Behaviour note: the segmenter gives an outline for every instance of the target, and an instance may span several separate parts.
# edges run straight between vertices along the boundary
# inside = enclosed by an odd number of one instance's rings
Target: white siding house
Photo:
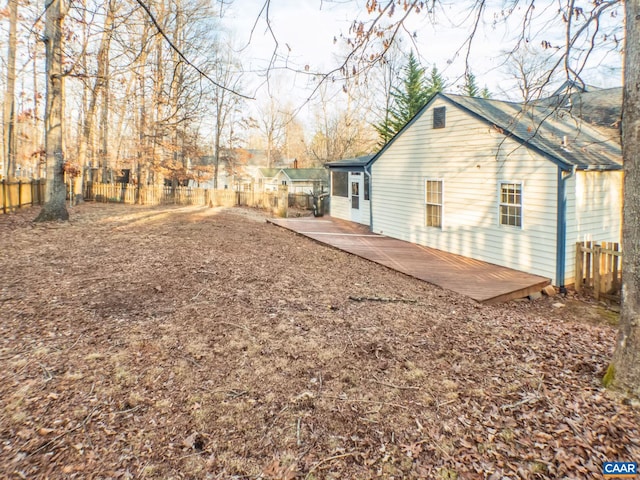
[[[438,93],[377,155],[361,167],[362,174],[371,174],[370,225],[373,232],[549,278],[554,285],[563,286],[574,282],[575,242],[583,239],[616,242],[620,241],[622,179],[620,146],[617,139],[577,119],[566,109],[559,109],[550,102],[524,108],[521,104]],[[332,190],[331,215],[357,221],[348,202],[341,202]],[[338,162],[329,165],[333,173]],[[349,188],[354,180],[349,172]]]
[[[289,193],[306,193],[304,194],[323,192],[328,188],[328,172],[323,168],[258,168],[255,179],[255,183],[258,191],[278,191],[279,185],[287,185]]]
[[[277,191],[279,183],[277,177],[278,173],[280,172],[280,168],[271,168],[261,167],[257,169],[255,180],[255,184],[258,191],[270,192]]]

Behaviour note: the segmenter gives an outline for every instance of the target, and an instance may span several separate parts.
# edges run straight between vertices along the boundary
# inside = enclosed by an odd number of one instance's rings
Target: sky
[[[348,48],[342,36],[347,36],[354,20],[368,21],[372,18],[366,13],[365,0],[271,0],[269,10],[272,29],[278,43],[277,47],[264,19],[265,0],[235,0],[222,10],[222,23],[233,32],[234,43],[242,60],[252,95],[261,95],[265,88],[264,71],[274,52],[278,53],[273,72],[282,72],[285,66],[290,70],[328,72],[341,63]],[[450,93],[459,93],[465,68],[466,48],[464,44],[473,26],[468,12],[460,6],[469,4],[461,0],[440,0],[436,9],[437,22],[433,22],[433,16],[425,12],[410,17],[402,44],[405,51],[414,50],[428,71],[435,65],[450,83]],[[503,20],[501,7],[505,2],[501,0],[488,0],[489,7],[480,23],[469,54],[469,63],[480,87],[488,87],[494,98],[517,100],[517,87],[504,69],[505,51],[511,49],[522,30],[519,20],[525,12],[526,5],[516,7],[507,21]],[[543,39],[559,45],[562,41],[563,27],[558,22],[558,0],[536,1],[534,25],[526,33],[531,46],[538,49]],[[595,53],[582,78],[590,84],[603,87],[619,86],[621,82],[621,56],[619,52],[601,49]],[[289,70],[285,90],[297,103],[305,100],[314,84],[305,73],[292,74]],[[606,18],[610,28],[622,26],[622,17]],[[588,12],[593,2],[577,0],[576,5],[581,6]]]

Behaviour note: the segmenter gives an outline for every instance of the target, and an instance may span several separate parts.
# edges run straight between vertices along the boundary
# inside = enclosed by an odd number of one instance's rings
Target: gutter
[[[567,210],[567,205],[566,182],[576,174],[577,166],[573,165],[570,171],[564,176],[565,171],[558,167],[557,218],[557,231],[556,254],[556,282],[558,287],[565,288],[566,261],[566,246],[567,228],[566,224]]]

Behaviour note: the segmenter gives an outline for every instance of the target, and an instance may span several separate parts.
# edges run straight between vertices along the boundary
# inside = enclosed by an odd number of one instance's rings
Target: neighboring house
[[[331,172],[331,194],[330,209],[333,217],[347,220],[363,224],[370,225],[371,210],[370,205],[370,171],[366,169],[374,155],[368,155],[350,159],[330,162],[325,165]]]
[[[257,191],[277,191],[280,185],[287,185],[289,193],[314,193],[326,191],[329,183],[328,172],[323,168],[264,168],[258,168],[255,179],[255,183]]]
[[[277,191],[279,183],[276,177],[281,169],[277,168],[271,168],[261,167],[257,169],[255,176],[255,183],[257,191],[267,191],[265,192]]]
[[[279,170],[276,176],[276,180],[279,185],[287,185],[289,193],[317,193],[327,191],[329,182],[329,178],[327,170],[323,168],[284,168]]]
[[[370,222],[362,215],[359,222],[369,223],[373,232],[550,278],[555,285],[562,286],[574,283],[575,242],[585,240],[620,242],[623,174],[618,130],[601,128],[581,120],[575,107],[578,101],[586,111],[590,94],[571,95],[571,103],[547,101],[529,105],[440,93],[436,96],[377,154],[361,166],[363,176],[371,175],[371,199]],[[335,163],[328,165],[332,173],[332,215],[347,218],[339,202],[344,195],[342,168]],[[347,193],[352,200],[356,169],[348,170]],[[606,103],[607,90],[599,90],[593,94]],[[619,89],[609,91],[611,103],[617,102]]]
[[[197,161],[190,164],[189,169],[195,178],[189,181],[189,186],[211,189],[214,189],[214,183],[215,156],[202,156]],[[224,159],[220,159],[218,166],[218,188],[221,189],[232,188],[233,182],[232,175],[229,174],[229,167],[228,162]],[[207,167],[207,172],[201,172],[198,171],[198,166]]]

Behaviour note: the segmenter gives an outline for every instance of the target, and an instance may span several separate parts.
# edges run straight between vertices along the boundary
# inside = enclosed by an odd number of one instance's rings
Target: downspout
[[[369,225],[370,231],[373,231],[373,226],[372,203],[372,178],[371,174],[372,173],[367,170],[370,165],[365,164],[364,169],[364,173],[368,176],[369,180],[369,190],[368,194],[369,202],[369,213],[370,221]]]
[[[565,288],[566,258],[566,242],[567,230],[566,226],[567,210],[567,205],[566,182],[575,175],[577,167],[574,164],[569,172],[564,176],[565,171],[558,167],[558,201],[557,224],[556,266],[556,282],[558,287]]]

